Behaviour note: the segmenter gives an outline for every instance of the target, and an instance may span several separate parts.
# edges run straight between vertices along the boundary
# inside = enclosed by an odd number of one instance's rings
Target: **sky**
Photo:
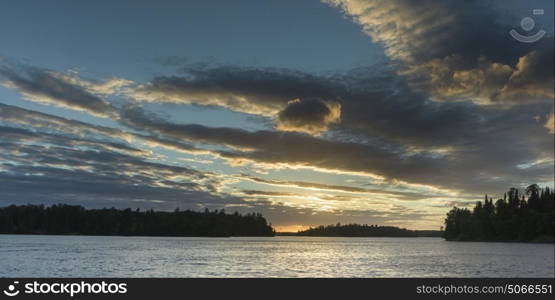
[[[523,188],[532,183],[554,187],[554,2],[549,0],[521,1],[390,0],[224,1],[34,1],[0,2],[0,205],[69,203],[90,208],[112,207],[164,210],[203,209],[262,213],[278,231],[293,231],[323,224],[354,223],[388,225],[416,229],[439,229],[448,210],[454,206],[469,207],[487,194],[496,199],[511,187]],[[508,33],[513,29],[523,36],[546,33],[533,43],[519,42]],[[525,17],[533,19],[533,29],[520,26]]]

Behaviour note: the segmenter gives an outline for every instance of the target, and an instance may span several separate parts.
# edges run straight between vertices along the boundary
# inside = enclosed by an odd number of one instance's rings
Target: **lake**
[[[0,276],[5,277],[555,277],[554,244],[466,242],[447,242],[440,238],[349,238],[280,236],[276,237],[200,238],[180,237],[130,237],[74,236],[0,235]]]

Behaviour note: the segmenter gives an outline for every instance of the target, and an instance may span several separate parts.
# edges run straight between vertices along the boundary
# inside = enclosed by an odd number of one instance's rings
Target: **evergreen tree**
[[[132,236],[136,235],[149,236],[272,236],[276,233],[261,214],[250,214],[242,215],[238,213],[226,214],[224,210],[211,212],[207,209],[202,213],[189,210],[183,211],[177,209],[172,212],[165,212],[150,210],[142,212],[138,209],[134,211],[130,209],[119,210],[114,208],[95,209],[87,210],[83,207],[60,204],[48,207],[32,205],[12,206],[0,208],[0,233],[5,234],[72,234],[95,235],[119,235]]]
[[[482,240],[505,241],[554,241],[555,213],[554,215],[555,195],[548,187],[541,189],[536,183],[527,187],[521,196],[517,188],[512,188],[500,199],[493,204],[493,200],[486,195],[483,203],[478,201],[472,211],[455,207],[447,213],[445,223],[444,238],[448,240]]]

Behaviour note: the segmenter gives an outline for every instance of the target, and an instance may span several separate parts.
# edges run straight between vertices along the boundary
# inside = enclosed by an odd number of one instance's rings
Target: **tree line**
[[[262,215],[257,213],[240,214],[236,212],[231,214],[221,210],[198,212],[189,210],[168,212],[149,210],[144,211],[127,209],[122,210],[113,208],[95,209],[86,209],[81,206],[60,204],[47,207],[43,205],[13,205],[0,208],[0,234],[46,234],[61,235],[68,234],[91,235],[155,236],[204,236],[209,237],[248,236],[275,236],[275,231]]]
[[[486,195],[483,202],[477,202],[472,211],[468,209],[455,207],[448,212],[445,221],[445,228],[443,236],[447,240],[472,241],[520,241],[553,242],[555,222],[554,217],[555,193],[547,187],[541,188],[536,184],[531,184],[522,192],[516,188],[512,188],[500,199],[494,202],[492,198]]]
[[[417,237],[417,232],[406,229],[391,226],[387,226],[351,224],[344,225],[337,223],[336,225],[320,226],[302,231],[298,231],[297,235],[302,236],[316,236],[339,237]]]

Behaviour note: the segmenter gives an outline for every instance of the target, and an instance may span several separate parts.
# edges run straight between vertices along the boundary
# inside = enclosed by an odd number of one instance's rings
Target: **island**
[[[252,236],[275,236],[275,231],[262,215],[258,213],[241,214],[236,212],[231,214],[221,210],[199,212],[190,210],[181,211],[177,209],[171,212],[148,210],[142,211],[138,210],[109,208],[99,209],[86,209],[81,206],[59,204],[46,207],[42,205],[13,205],[0,208],[0,234],[38,234],[61,235],[94,235],[149,236],[188,236],[211,237]]]
[[[310,236],[333,237],[419,237],[416,231],[390,226],[367,225],[367,224],[359,225],[361,224],[349,224],[343,225],[339,223],[334,225],[320,226],[297,232],[296,236]]]
[[[472,210],[455,207],[448,212],[445,222],[444,238],[449,241],[489,241],[512,242],[541,242],[554,243],[555,216],[554,212],[555,194],[549,187],[541,188],[535,183],[527,187],[522,194],[518,188],[512,188],[494,203],[492,198],[486,195],[483,202],[478,201]]]

